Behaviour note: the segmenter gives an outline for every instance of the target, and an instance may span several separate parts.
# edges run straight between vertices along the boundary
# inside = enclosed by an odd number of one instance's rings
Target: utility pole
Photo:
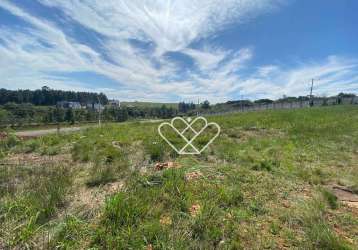
[[[309,104],[311,108],[314,104],[313,99],[313,94],[314,80],[316,79],[312,78],[311,81],[310,95],[309,96],[310,99]]]
[[[60,125],[59,116],[60,112],[58,104],[56,104],[56,121],[57,125],[56,123],[57,127],[57,134],[61,133],[60,132]]]
[[[198,103],[197,106],[198,104],[197,109],[197,118],[199,115],[199,106],[200,108],[199,103],[199,97],[198,99]]]
[[[312,97],[313,92],[314,80],[312,77],[312,81],[310,91],[310,97]]]
[[[97,97],[98,101],[99,115],[98,124],[100,128],[101,126],[101,103],[98,95]]]

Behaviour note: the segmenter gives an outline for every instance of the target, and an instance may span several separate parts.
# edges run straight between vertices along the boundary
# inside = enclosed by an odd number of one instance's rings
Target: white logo
[[[212,122],[208,123],[204,117],[198,117],[191,122],[190,117],[187,121],[180,117],[176,117],[172,119],[170,123],[166,122],[161,123],[158,128],[158,132],[161,137],[179,154],[184,155],[191,155],[200,154],[219,136],[221,128],[217,123]],[[168,126],[172,128],[186,143],[180,150],[172,144],[163,134],[161,130],[164,126]],[[217,130],[216,134],[211,138],[205,146],[200,149],[197,148],[192,144],[199,135],[209,127],[215,127]],[[174,126],[174,121],[179,121],[183,122],[186,126],[181,132]],[[200,120],[204,122],[204,126],[198,131],[197,131],[192,127],[196,122]],[[185,137],[184,133],[189,129],[193,132],[194,136],[190,140]],[[192,152],[186,150],[191,146]]]

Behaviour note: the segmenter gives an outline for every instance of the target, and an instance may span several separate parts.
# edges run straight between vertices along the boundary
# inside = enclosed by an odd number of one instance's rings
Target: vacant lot
[[[358,249],[358,107],[350,106],[257,112],[209,118],[221,125],[222,134],[201,156],[178,156],[157,134],[158,123],[129,123],[105,125],[100,128],[90,128],[70,134],[44,136],[36,139],[21,141],[12,135],[0,142],[0,248],[118,249]],[[210,135],[206,135],[197,142],[203,145]]]

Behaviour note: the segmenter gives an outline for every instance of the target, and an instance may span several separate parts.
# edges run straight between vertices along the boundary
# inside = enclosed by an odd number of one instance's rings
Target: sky
[[[310,83],[314,78],[314,94],[322,96],[334,95],[341,92],[358,93],[358,1],[350,0],[137,0],[0,0],[0,88],[13,89],[38,89],[45,85],[55,89],[103,92],[109,97],[122,101],[187,102],[208,100],[213,103],[242,99],[279,98],[283,96],[309,95]]]

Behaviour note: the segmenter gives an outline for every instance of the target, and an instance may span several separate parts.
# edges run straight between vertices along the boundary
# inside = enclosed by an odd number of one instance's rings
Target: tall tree
[[[74,124],[75,120],[74,113],[72,109],[73,108],[69,108],[66,110],[65,117],[65,121],[70,122],[68,123]]]

